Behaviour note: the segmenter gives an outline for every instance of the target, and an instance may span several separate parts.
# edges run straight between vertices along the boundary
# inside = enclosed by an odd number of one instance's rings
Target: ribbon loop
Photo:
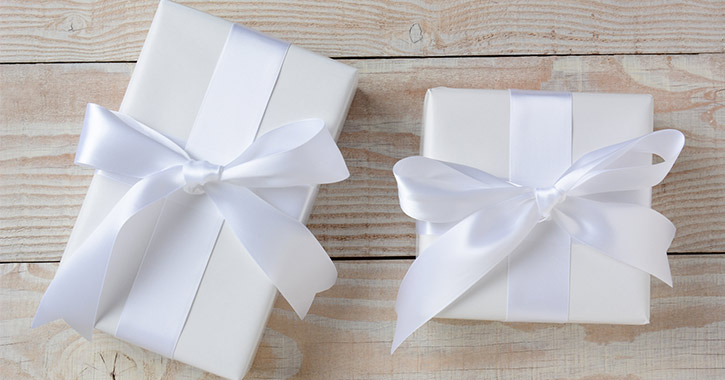
[[[462,165],[430,159],[425,157],[416,156],[403,159],[395,164],[393,171],[398,181],[400,204],[404,212],[414,218],[427,223],[442,223],[457,222],[481,208],[495,204],[509,198],[513,194],[523,194],[527,192],[526,188],[516,186],[505,180],[476,169]]]
[[[158,132],[123,114],[109,110],[97,104],[89,103],[86,108],[84,123],[75,157],[75,163],[88,168],[100,168],[109,173],[131,179],[140,179],[190,160],[189,155],[180,147],[172,141]]]
[[[670,171],[681,151],[685,141],[684,135],[676,130],[661,130],[627,141],[593,151],[583,156],[572,165],[556,182],[556,186],[572,196],[583,196],[610,192],[634,190],[653,186],[661,182]],[[662,161],[651,165],[652,155],[659,157]],[[646,164],[642,164],[642,158],[646,158]]]

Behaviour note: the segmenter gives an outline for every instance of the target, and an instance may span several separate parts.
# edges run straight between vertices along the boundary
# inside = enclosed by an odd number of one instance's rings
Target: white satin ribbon
[[[500,262],[512,253],[539,223],[551,220],[574,240],[591,247],[610,257],[653,275],[671,286],[672,281],[666,253],[675,233],[675,227],[668,219],[650,208],[636,204],[604,201],[606,195],[622,191],[648,188],[662,181],[671,168],[684,145],[684,136],[677,130],[662,130],[628,141],[593,151],[580,158],[550,186],[537,188],[523,186],[470,167],[421,157],[409,157],[398,162],[393,169],[398,186],[401,207],[406,214],[422,222],[452,227],[444,233],[415,260],[401,283],[395,307],[398,316],[392,350],[396,349],[407,337],[461,296]],[[640,165],[631,163],[653,155],[663,158],[661,163]]]
[[[537,204],[544,220],[535,227],[524,242],[508,256],[507,272],[507,300],[506,321],[529,321],[564,322],[568,320],[569,304],[569,280],[571,248],[571,239],[568,233],[548,219],[550,210],[559,194],[553,187],[550,191],[541,191]],[[573,98],[571,92],[555,92],[510,90],[509,153],[509,181],[532,188],[545,188],[555,182],[572,164],[573,111]]]
[[[288,45],[235,25],[231,29],[190,136],[184,148],[161,134],[126,115],[89,103],[76,157],[76,162],[133,185],[95,230],[72,255],[65,257],[39,306],[31,327],[36,327],[56,319],[62,319],[89,340],[97,320],[104,281],[113,254],[116,238],[128,220],[156,202],[166,202],[156,227],[173,221],[174,228],[165,227],[175,239],[164,239],[156,230],[139,270],[124,306],[116,332],[117,336],[168,357],[172,356],[222,222],[227,223],[248,252],[301,318],[305,316],[316,294],[333,286],[337,275],[334,265],[313,235],[297,218],[287,198],[315,185],[340,181],[350,175],[333,138],[319,119],[301,120],[275,129],[255,138],[287,50]]]
[[[251,255],[300,316],[304,317],[316,293],[327,289],[334,284],[336,277],[334,264],[308,229],[297,220],[283,213],[257,196],[250,188],[278,188],[336,182],[345,179],[349,174],[335,142],[320,119],[312,119],[295,122],[275,129],[261,136],[242,154],[229,164],[221,166],[193,159],[182,149],[161,134],[123,115],[89,103],[76,159],[77,164],[139,179],[123,197],[88,239],[59,269],[42,299],[33,323],[33,327],[61,318],[89,340],[94,326],[103,279],[116,237],[127,221],[144,208],[175,192],[190,189],[203,192],[209,196]]]

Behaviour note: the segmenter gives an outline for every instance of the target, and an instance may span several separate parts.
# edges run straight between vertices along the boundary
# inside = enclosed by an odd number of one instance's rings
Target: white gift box
[[[188,137],[231,27],[230,22],[169,1],[162,0],[156,14],[119,111],[153,128],[175,141],[183,143]],[[249,255],[230,229],[224,224],[218,237],[173,355],[174,359],[230,379],[238,379],[244,376],[252,362],[277,294],[276,288]],[[290,46],[262,120],[258,135],[290,122],[310,118],[322,119],[333,136],[337,139],[355,91],[357,78],[355,69],[297,47]],[[126,297],[133,284],[126,279],[138,270],[160,214],[162,204],[149,207],[131,219],[119,236],[114,249],[123,251],[123,255],[115,255],[103,287],[96,328],[114,336]],[[63,257],[69,258],[131,186],[97,171],[92,181]],[[311,211],[317,188],[311,188],[300,193],[299,199],[290,199],[288,212],[305,221]]]
[[[503,178],[509,177],[509,142],[510,98],[509,91],[465,89],[435,88],[426,93],[423,126],[422,155],[431,158],[470,166]],[[649,323],[650,275],[604,255],[589,247],[572,242],[570,267],[569,322],[583,323],[644,324]],[[651,95],[572,93],[572,161],[593,150],[647,134],[653,130],[653,103]],[[469,290],[436,316],[442,318],[507,321],[508,261],[504,260]],[[637,203],[649,207],[651,199],[651,189],[629,193]],[[422,251],[436,239],[437,235],[418,235],[418,253]],[[551,322],[537,315],[532,315],[524,320],[532,322]]]

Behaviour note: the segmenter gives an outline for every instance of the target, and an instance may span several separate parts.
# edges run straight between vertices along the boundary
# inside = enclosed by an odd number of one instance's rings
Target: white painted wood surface
[[[353,175],[346,182],[322,187],[309,225],[335,259],[341,277],[337,285],[317,298],[306,321],[299,321],[284,300],[278,300],[249,379],[481,379],[725,379],[725,10],[722,0],[665,1],[567,0],[489,2],[408,0],[320,1],[262,1],[228,0],[212,2],[182,1],[191,6],[248,25],[323,54],[338,57],[361,70],[360,85],[339,143]],[[655,95],[655,128],[678,128],[687,134],[688,144],[669,178],[654,190],[654,207],[672,219],[679,228],[670,256],[675,280],[674,290],[653,281],[652,325],[640,326],[514,324],[495,322],[431,321],[393,355],[389,355],[395,316],[393,305],[399,283],[411,261],[414,250],[414,224],[399,210],[391,168],[398,159],[417,153],[424,90],[435,86],[645,93]],[[73,165],[73,156],[86,102],[96,102],[113,109],[120,103],[157,1],[38,1],[2,0],[0,10],[0,379],[211,379],[215,377],[98,333],[91,344],[60,322],[30,331],[30,318],[54,272],[92,174]]]

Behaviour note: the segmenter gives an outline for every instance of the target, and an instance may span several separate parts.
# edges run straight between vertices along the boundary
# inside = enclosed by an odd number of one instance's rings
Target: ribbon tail
[[[283,213],[246,188],[222,182],[204,185],[205,190],[241,242],[255,261],[292,307],[301,319],[305,317],[317,293],[328,289],[335,283],[337,276],[336,268],[327,254],[311,232],[299,221]]]
[[[146,207],[179,189],[184,185],[180,167],[173,167],[140,180],[126,193],[96,229],[78,249],[62,263],[40,302],[31,326],[34,328],[58,319],[63,319],[86,339],[91,340],[93,330],[95,325],[104,281],[117,236],[127,221]]]
[[[557,223],[569,233],[573,239],[598,250],[603,254],[655,276],[672,287],[672,278],[667,254],[667,250],[675,236],[676,228],[667,218],[650,208],[634,204],[603,202],[577,197],[571,197],[559,205],[555,219]]]
[[[413,262],[401,284],[396,302],[397,322],[391,353],[395,351],[404,340],[420,327],[447,307],[475,284],[514,250],[525,238],[538,222],[539,217],[535,203],[529,198],[516,197],[473,213],[439,238]]]

